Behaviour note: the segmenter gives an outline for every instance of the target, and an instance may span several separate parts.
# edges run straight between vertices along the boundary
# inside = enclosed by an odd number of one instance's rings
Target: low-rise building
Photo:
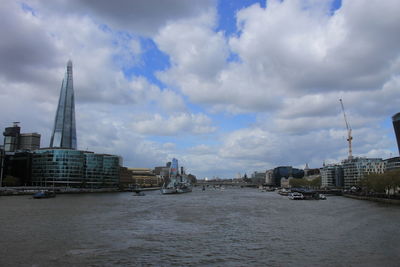
[[[128,170],[132,172],[132,176],[134,184],[139,187],[153,187],[160,186],[162,183],[161,179],[154,174],[152,170],[153,169],[145,168],[128,168]]]
[[[120,167],[119,174],[119,187],[125,189],[130,188],[134,188],[135,186],[134,180],[132,171],[128,170],[128,168],[126,167]]]

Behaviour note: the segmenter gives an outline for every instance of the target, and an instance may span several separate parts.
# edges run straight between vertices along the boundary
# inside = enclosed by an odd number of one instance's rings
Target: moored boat
[[[35,193],[33,196],[34,199],[51,198],[57,197],[56,196],[56,195],[54,191],[41,190],[41,191]]]
[[[139,190],[139,189],[135,189],[137,190],[134,190],[134,192],[133,196],[145,196],[145,193]]]
[[[290,193],[289,192],[288,198],[292,200],[300,200],[304,199],[304,197],[302,193],[294,192]]]

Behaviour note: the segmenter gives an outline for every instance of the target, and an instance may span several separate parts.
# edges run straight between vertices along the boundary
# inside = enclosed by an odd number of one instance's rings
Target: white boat
[[[302,194],[298,192],[293,192],[288,194],[288,198],[292,200],[300,200],[304,199],[304,198],[303,194]]]

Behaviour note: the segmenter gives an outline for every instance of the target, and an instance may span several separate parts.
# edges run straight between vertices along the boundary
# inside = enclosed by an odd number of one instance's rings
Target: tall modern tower
[[[65,76],[62,82],[60,95],[52,134],[50,143],[50,147],[56,147],[73,149],[77,149],[76,127],[75,120],[75,112],[74,97],[73,80],[72,63],[69,59],[67,66]]]
[[[395,133],[398,147],[398,149],[400,154],[400,112],[392,116],[392,120]]]

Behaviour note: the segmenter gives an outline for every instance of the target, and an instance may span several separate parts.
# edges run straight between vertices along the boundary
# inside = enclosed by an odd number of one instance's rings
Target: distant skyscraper
[[[61,89],[53,130],[50,143],[50,147],[56,147],[73,149],[77,149],[76,127],[75,120],[75,113],[74,96],[73,81],[72,62],[69,60],[67,64],[67,68],[64,79],[63,78]]]
[[[392,119],[393,125],[396,137],[399,152],[400,154],[400,112],[396,114],[392,117]]]

